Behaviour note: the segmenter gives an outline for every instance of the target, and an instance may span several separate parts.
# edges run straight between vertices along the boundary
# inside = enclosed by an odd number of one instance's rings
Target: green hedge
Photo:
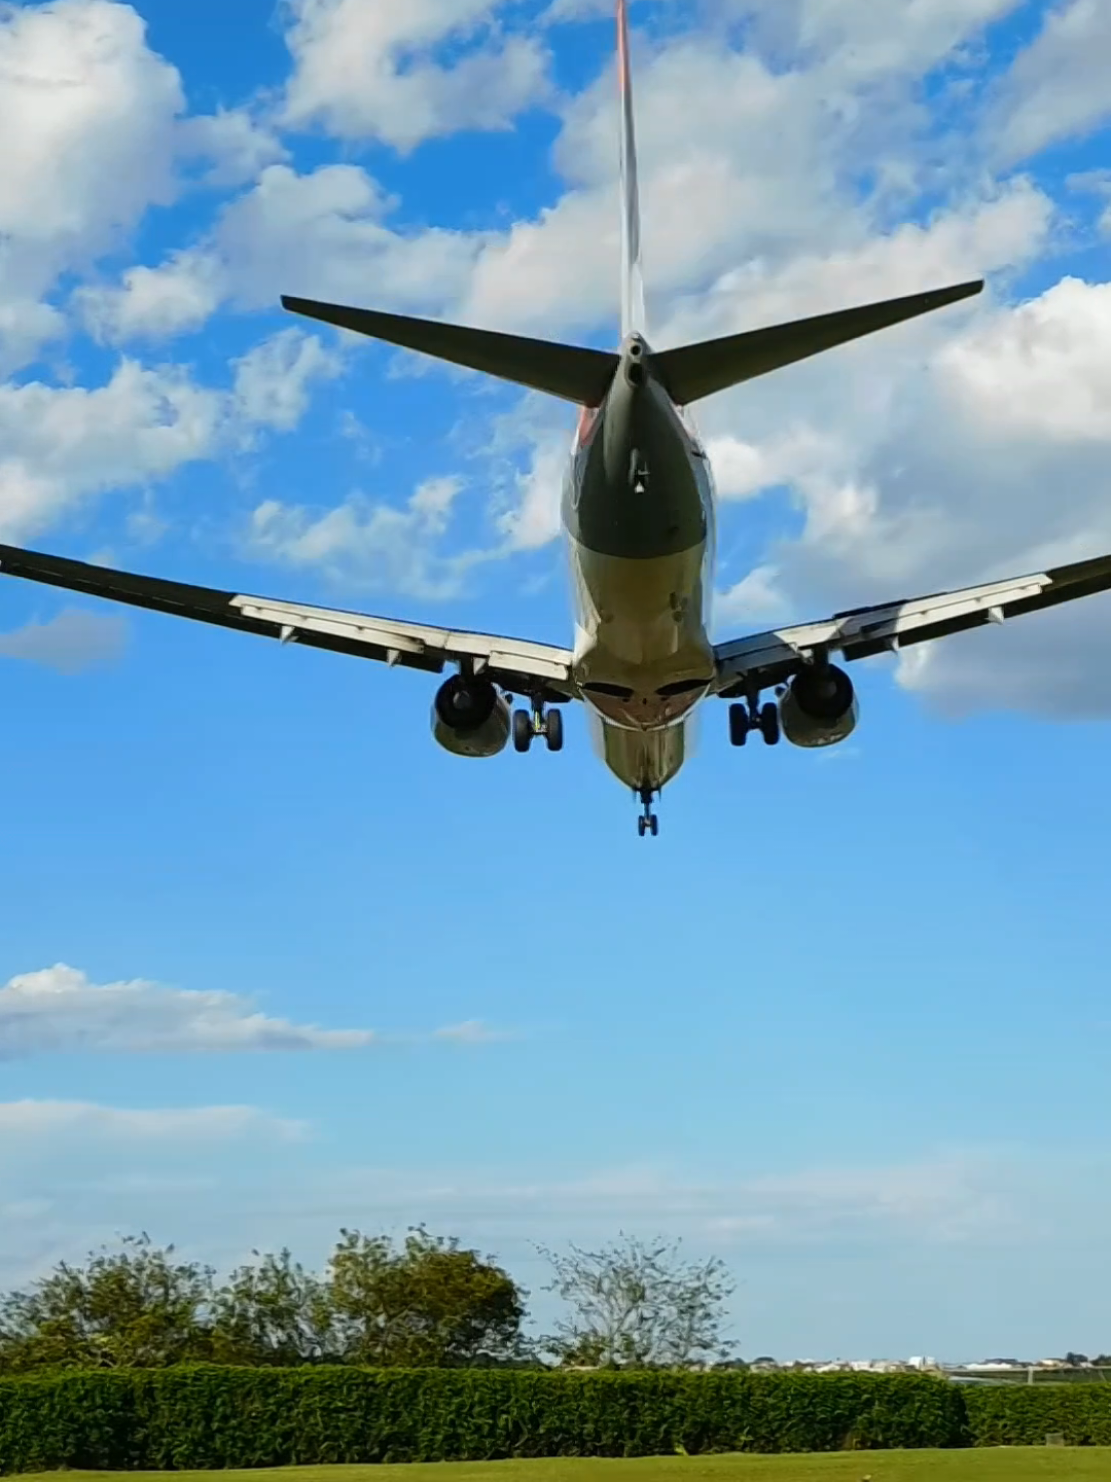
[[[1094,1382],[1090,1384],[971,1386],[964,1392],[971,1444],[982,1446],[1009,1445],[1044,1445],[1047,1433],[1062,1433],[1067,1444],[1111,1446],[1111,1382]]]
[[[213,1468],[394,1461],[479,1460],[516,1456],[610,1456],[742,1450],[769,1452],[959,1445],[964,1442],[962,1396],[952,1385],[924,1376],[692,1374],[664,1373],[606,1374],[328,1368],[272,1370],[191,1366],[154,1371],[79,1372],[0,1381],[0,1470]]]
[[[0,1381],[0,1470],[217,1468],[390,1461],[481,1460],[514,1456],[613,1456],[724,1451],[788,1452],[1041,1443],[1055,1430],[1072,1444],[1111,1444],[1111,1384],[967,1388],[927,1376],[499,1372],[467,1370],[257,1369],[187,1366],[156,1371],[72,1372]]]

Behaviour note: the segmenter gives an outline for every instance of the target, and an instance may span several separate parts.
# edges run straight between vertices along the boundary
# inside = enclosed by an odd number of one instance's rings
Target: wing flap
[[[123,603],[298,644],[435,673],[442,672],[446,664],[467,660],[498,683],[527,694],[540,687],[546,699],[557,701],[576,697],[577,691],[570,676],[572,654],[567,649],[516,638],[455,630],[258,597],[115,570],[66,558],[0,545],[0,572]]]
[[[850,610],[823,621],[792,626],[716,645],[717,693],[724,696],[743,691],[746,682],[758,679],[762,686],[777,683],[789,676],[814,650],[839,651],[846,660],[855,660],[1038,611],[1062,603],[1111,589],[1111,555],[1050,569],[1045,572],[904,601]]]

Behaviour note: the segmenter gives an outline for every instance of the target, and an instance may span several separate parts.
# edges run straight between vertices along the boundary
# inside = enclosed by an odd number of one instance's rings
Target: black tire
[[[643,838],[645,835],[647,827],[647,820],[642,814],[638,819],[638,835]]]
[[[525,753],[529,751],[533,737],[532,718],[529,712],[519,708],[513,714],[513,744],[516,751],[520,753]]]
[[[548,749],[553,752],[561,751],[563,744],[563,736],[562,715],[560,709],[549,709],[546,714],[546,740]]]
[[[749,729],[749,721],[747,709],[742,703],[730,704],[728,713],[730,742],[734,746],[743,746],[746,742]]]
[[[761,708],[759,720],[761,733],[766,744],[770,746],[777,744],[780,738],[780,723],[778,706],[773,702],[769,702]]]
[[[649,823],[650,831],[653,837],[657,836],[659,831],[659,823],[658,816],[654,814],[650,815]]]

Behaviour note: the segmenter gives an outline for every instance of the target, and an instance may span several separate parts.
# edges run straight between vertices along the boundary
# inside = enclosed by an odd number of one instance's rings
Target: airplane
[[[627,0],[617,0],[617,65],[620,112],[621,275],[620,346],[607,351],[282,295],[286,310],[563,399],[580,408],[561,498],[575,612],[572,647],[418,624],[178,583],[0,544],[0,572],[229,628],[434,673],[454,670],[436,691],[430,712],[434,739],[461,757],[492,757],[511,743],[522,754],[541,738],[551,752],[563,748],[562,704],[582,702],[603,762],[639,799],[639,835],[658,833],[654,801],[683,766],[694,709],[706,698],[726,699],[730,742],[742,747],[750,736],[820,748],[843,741],[857,726],[858,704],[852,679],[830,656],[852,661],[1111,589],[1111,554],[1009,580],[836,613],[829,618],[716,643],[708,636],[715,560],[715,497],[711,469],[688,408],[715,393],[981,292],[983,279],[657,352],[647,339],[641,254],[638,180],[628,41]],[[514,710],[514,694],[529,702]]]

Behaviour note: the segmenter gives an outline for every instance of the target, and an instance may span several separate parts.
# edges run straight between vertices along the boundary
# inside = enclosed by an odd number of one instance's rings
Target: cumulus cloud
[[[1006,164],[1024,159],[1065,138],[1090,132],[1111,119],[1111,99],[1106,82],[1111,62],[1111,11],[1102,0],[1068,0],[1047,8],[1039,34],[1017,57],[1001,88],[991,125],[996,151]]]
[[[86,284],[76,290],[71,301],[91,333],[101,342],[117,344],[136,339],[158,340],[193,331],[205,323],[219,305],[222,290],[217,262],[205,253],[187,250],[175,253],[157,269],[138,264],[124,271],[118,285]]]
[[[969,420],[1000,436],[1065,444],[1111,441],[1111,283],[1093,284],[1067,276],[1034,300],[1000,311],[945,347],[936,360],[939,374],[950,381],[954,404]]]
[[[96,985],[81,971],[59,963],[53,967],[18,975],[0,989],[0,1060],[60,1052],[130,1053],[300,1052],[322,1050],[360,1050],[379,1045],[417,1041],[476,1045],[517,1038],[516,1032],[490,1027],[475,1019],[420,1034],[383,1035],[368,1029],[327,1029],[266,1015],[246,996],[229,992],[176,989],[141,978]]]
[[[325,348],[319,337],[288,328],[262,342],[233,364],[235,372],[233,394],[238,414],[248,426],[288,432],[298,425],[307,408],[311,389],[315,382],[333,378],[340,374],[343,364],[341,355]]]
[[[235,363],[235,381],[231,389],[201,385],[182,365],[145,366],[132,358],[121,359],[108,382],[99,387],[55,386],[39,381],[0,384],[0,533],[19,541],[45,527],[86,500],[110,490],[132,488],[167,477],[184,466],[245,445],[262,429],[289,431],[303,413],[312,381],[339,373],[339,359],[316,338],[291,329],[261,343]]]
[[[45,622],[32,621],[17,629],[0,634],[0,656],[23,660],[54,669],[63,674],[74,674],[115,661],[122,653],[127,633],[126,620],[117,614],[66,609]]]
[[[318,122],[340,138],[377,138],[401,150],[409,150],[424,139],[468,129],[488,130],[507,127],[515,114],[547,97],[546,54],[533,38],[500,35],[495,25],[498,0],[412,0],[404,6],[369,5],[360,0],[289,0],[290,26],[286,36],[295,64],[285,103],[285,122],[296,125]],[[435,51],[449,41],[463,50],[448,64],[436,58]]]
[[[294,566],[316,566],[332,578],[382,586],[420,598],[441,599],[458,594],[469,571],[494,553],[480,550],[447,551],[444,544],[455,502],[465,486],[461,477],[450,475],[423,480],[402,508],[355,494],[341,504],[322,513],[268,499],[255,507],[248,536],[254,552]]]
[[[54,967],[13,977],[0,991],[0,1058],[14,1058],[39,1053],[82,1050],[132,1053],[151,1052],[286,1051],[361,1049],[377,1042],[373,1031],[362,1029],[331,1030],[266,1016],[240,995],[223,992],[174,989],[140,979],[97,985],[80,971],[59,963]]]

